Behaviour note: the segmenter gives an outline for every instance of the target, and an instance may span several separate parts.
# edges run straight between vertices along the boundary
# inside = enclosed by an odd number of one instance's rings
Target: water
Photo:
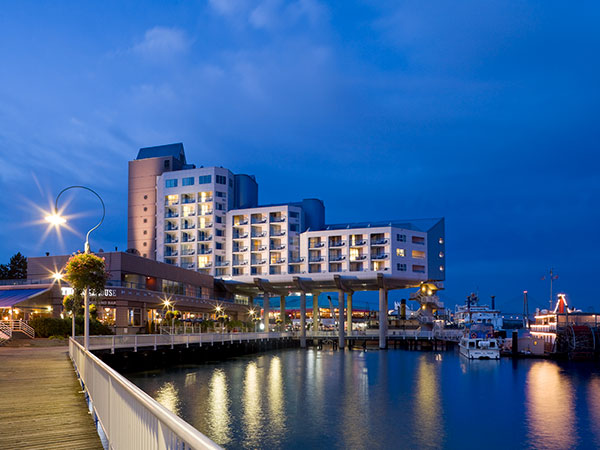
[[[493,448],[600,448],[600,369],[597,363],[562,363],[540,360],[467,361],[455,352],[413,352],[400,350],[339,352],[293,349],[247,356],[220,362],[132,374],[127,377],[164,405],[225,448],[271,449],[280,448],[369,448]]]

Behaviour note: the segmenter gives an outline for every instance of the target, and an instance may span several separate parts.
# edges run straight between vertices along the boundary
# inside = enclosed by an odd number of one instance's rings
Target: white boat
[[[480,337],[475,333],[463,336],[459,342],[459,353],[469,359],[500,359],[500,351],[497,339],[492,337]]]

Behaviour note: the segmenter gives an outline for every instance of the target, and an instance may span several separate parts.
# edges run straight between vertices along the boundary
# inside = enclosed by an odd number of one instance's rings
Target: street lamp
[[[62,194],[68,190],[77,188],[86,190],[92,193],[100,200],[102,207],[102,217],[98,224],[96,225],[87,232],[84,247],[84,253],[90,253],[89,237],[92,231],[96,230],[103,222],[105,217],[105,205],[99,194],[90,188],[84,186],[74,185],[63,189],[57,196],[55,200],[55,207],[53,213],[45,217],[46,221],[57,227],[63,225],[68,221],[64,217],[60,215],[58,207],[58,201]],[[89,348],[89,289],[87,286],[84,292],[84,347],[87,352]],[[73,321],[75,321],[75,316],[73,313]]]

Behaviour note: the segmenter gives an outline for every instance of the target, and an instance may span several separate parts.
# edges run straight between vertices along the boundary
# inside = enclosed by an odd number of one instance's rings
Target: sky
[[[190,164],[224,166],[235,172],[257,175],[260,203],[293,201],[313,196],[325,200],[327,223],[446,217],[446,288],[440,295],[447,305],[461,304],[472,291],[485,300],[495,294],[498,306],[507,311],[522,311],[522,291],[529,290],[531,306],[548,306],[549,284],[541,279],[552,267],[559,276],[554,289],[566,293],[571,305],[600,311],[600,300],[593,287],[600,261],[600,145],[600,42],[598,2],[516,1],[373,1],[263,0],[48,2],[24,1],[3,3],[0,16],[0,263],[18,251],[28,256],[74,252],[82,247],[83,235],[100,217],[98,200],[83,191],[65,196],[68,212],[80,215],[69,223],[75,232],[58,237],[39,222],[61,188],[79,183],[97,190],[106,202],[106,221],[91,237],[92,249],[127,248],[127,161],[135,158],[138,148],[182,141]],[[408,295],[401,291],[389,294],[392,301]]]

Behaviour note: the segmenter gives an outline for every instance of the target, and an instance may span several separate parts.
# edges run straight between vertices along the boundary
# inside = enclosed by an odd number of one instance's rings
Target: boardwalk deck
[[[66,346],[58,347],[0,347],[0,449],[102,449],[101,443],[78,382],[71,362],[68,357],[68,351]]]

